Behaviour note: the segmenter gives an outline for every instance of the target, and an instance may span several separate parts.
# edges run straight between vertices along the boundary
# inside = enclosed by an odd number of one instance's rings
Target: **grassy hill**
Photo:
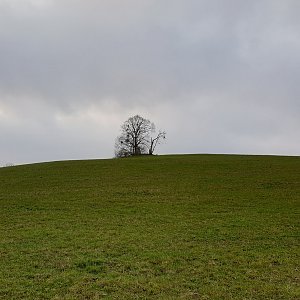
[[[300,299],[299,282],[300,157],[288,157],[219,155],[180,155],[174,156],[158,156],[123,159],[57,162],[12,167],[0,169],[0,299],[244,299]]]

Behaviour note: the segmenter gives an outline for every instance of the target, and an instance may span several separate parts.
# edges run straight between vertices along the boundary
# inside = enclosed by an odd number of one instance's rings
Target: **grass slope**
[[[180,155],[108,160],[56,162],[5,168],[0,169],[0,225],[1,231],[0,258],[0,299],[234,299],[299,299],[299,235],[300,157],[243,156],[223,155]]]

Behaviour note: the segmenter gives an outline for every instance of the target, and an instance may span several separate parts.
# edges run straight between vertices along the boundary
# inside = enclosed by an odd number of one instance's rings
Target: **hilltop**
[[[146,156],[121,159],[54,162],[19,166],[0,169],[0,226],[1,230],[0,261],[0,298],[7,299],[231,299],[299,299],[299,241],[300,157],[224,155],[175,155],[171,156]]]

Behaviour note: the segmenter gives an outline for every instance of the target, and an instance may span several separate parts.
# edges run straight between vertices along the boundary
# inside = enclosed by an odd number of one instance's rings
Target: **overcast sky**
[[[23,0],[0,0],[0,164],[11,163],[17,164],[44,161],[75,159],[106,158],[113,157],[115,137],[120,133],[120,126],[128,117],[139,114],[155,123],[157,127],[167,131],[167,142],[158,149],[158,153],[237,153],[262,154],[300,155],[300,0]]]

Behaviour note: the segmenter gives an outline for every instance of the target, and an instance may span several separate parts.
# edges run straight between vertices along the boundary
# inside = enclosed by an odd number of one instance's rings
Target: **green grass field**
[[[179,155],[175,156],[159,156],[122,159],[58,162],[0,168],[0,226],[1,231],[0,260],[0,299],[264,299],[300,299],[299,279],[300,157],[248,156],[226,155]]]

